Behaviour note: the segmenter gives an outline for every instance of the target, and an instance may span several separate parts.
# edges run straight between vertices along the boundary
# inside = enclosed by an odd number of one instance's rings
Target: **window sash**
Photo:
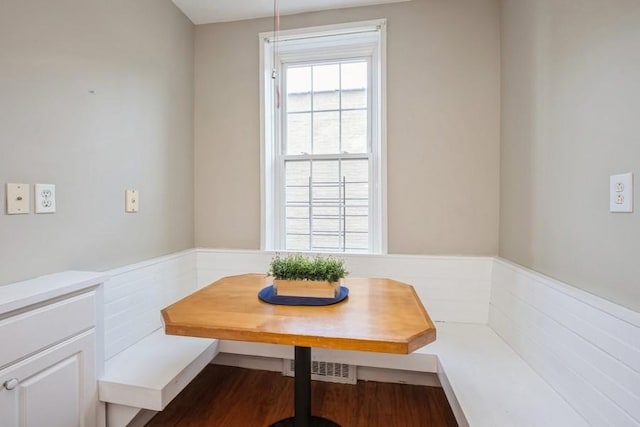
[[[299,163],[308,169],[307,175],[300,174],[298,179],[292,182],[286,180],[283,184],[282,229],[282,247],[288,250],[323,251],[331,250],[336,252],[367,253],[371,250],[373,228],[371,210],[372,202],[370,181],[371,169],[370,156],[366,154],[345,156],[311,155],[287,156],[282,165],[284,176],[288,173],[287,165]],[[344,179],[348,175],[343,162],[364,161],[367,170],[364,182]],[[323,171],[318,172],[313,168],[326,166],[326,162],[336,162],[335,179],[320,182],[318,175],[322,176]],[[288,247],[289,238],[296,234],[299,243],[307,237],[306,247]],[[330,240],[335,237],[333,247],[315,243],[319,240]],[[366,197],[361,194],[363,185],[366,186]],[[290,232],[289,225],[299,230],[295,233]],[[297,212],[296,218],[290,215],[291,210]],[[363,217],[367,218],[365,227],[363,230]],[[362,236],[366,237],[366,245],[363,246]]]
[[[375,244],[373,237],[375,233],[373,219],[374,200],[373,187],[371,183],[373,177],[371,164],[372,138],[372,56],[340,59],[330,58],[319,61],[307,61],[281,62],[280,89],[281,108],[279,109],[281,133],[277,141],[277,163],[278,175],[282,178],[276,185],[276,192],[280,194],[278,247],[287,250],[327,251],[344,252],[371,252]],[[338,108],[327,110],[316,110],[314,103],[318,94],[315,90],[313,67],[310,76],[309,100],[310,140],[310,153],[288,154],[289,136],[288,122],[291,114],[306,114],[298,111],[290,113],[288,107],[289,95],[287,77],[289,69],[303,66],[318,67],[325,65],[338,65]],[[343,160],[365,160],[367,164],[366,182],[368,191],[366,199],[367,219],[366,232],[355,231],[350,227],[356,218],[348,214],[357,202],[350,197],[346,198],[347,189],[352,187],[354,183],[348,183],[339,172],[335,184],[317,182],[312,162],[337,161],[341,171]],[[287,162],[309,162],[310,172],[307,194],[309,198],[304,205],[308,209],[307,216],[308,223],[306,232],[299,232],[296,238],[289,228],[293,226],[288,214],[291,207],[304,207],[299,202],[293,205],[286,199],[290,188],[286,183]],[[367,68],[366,83],[366,100],[364,108],[343,109],[342,64],[365,62]],[[353,110],[366,111],[365,148],[364,152],[348,153],[343,152],[343,112]],[[338,149],[335,153],[315,154],[315,125],[316,114],[328,111],[337,112],[337,127]],[[318,185],[332,186],[341,194],[333,201],[314,199]],[[324,222],[315,212],[332,209],[339,218]],[[289,241],[303,244],[306,236],[306,247],[289,247]],[[366,235],[366,247],[362,247],[362,235],[359,240],[354,234]],[[326,224],[324,229],[317,224]]]
[[[339,146],[342,147],[342,126],[343,112],[362,111],[366,110],[367,114],[366,121],[366,153],[372,153],[373,117],[372,113],[373,105],[374,74],[373,65],[373,56],[367,56],[353,57],[337,60],[333,58],[320,61],[306,61],[284,62],[280,62],[281,76],[281,107],[278,113],[280,117],[279,124],[281,132],[277,142],[279,155],[287,154],[288,134],[288,122],[289,114],[310,114],[311,120],[312,148],[313,146],[313,134],[314,118],[315,114],[320,113],[338,112],[339,128],[339,133],[338,137],[340,142]],[[311,89],[311,105],[309,110],[296,111],[292,112],[288,111],[288,95],[286,91],[287,85],[287,69],[302,66],[315,66],[356,63],[364,61],[367,65],[367,72],[366,103],[364,108],[342,108],[343,104],[343,94],[344,90],[340,87],[339,104],[338,108],[330,109],[314,109],[313,100],[315,96],[315,92],[313,89],[313,79]]]

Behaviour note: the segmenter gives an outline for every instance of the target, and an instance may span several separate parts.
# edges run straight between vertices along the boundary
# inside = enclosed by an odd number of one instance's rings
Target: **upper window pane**
[[[307,113],[302,112],[300,113],[291,113],[287,114],[287,135],[286,150],[287,154],[297,155],[311,152],[312,129],[311,124],[311,113],[307,112]]]
[[[339,112],[319,112],[313,114],[313,154],[332,154],[339,153],[340,143],[340,131]]]
[[[286,73],[287,111],[291,112],[304,111],[311,111],[311,66],[306,66],[304,67],[288,67]]]
[[[346,63],[341,65],[341,78],[342,100],[342,109],[363,108],[367,108],[368,78],[368,62],[356,62],[354,63]]]
[[[354,61],[348,60],[344,62],[286,66],[286,78],[284,83],[287,100],[285,107],[286,117],[286,134],[285,151],[286,155],[318,154],[365,153],[369,151],[369,104],[368,100],[369,64],[367,60]]]
[[[313,108],[315,111],[322,110],[335,110],[340,108],[340,64],[332,64],[330,65],[322,65],[314,66],[312,74],[313,82]]]
[[[367,110],[349,110],[347,111],[343,111],[341,117],[341,128],[342,150],[343,152],[352,153],[363,153],[367,152],[367,139],[368,134],[367,129]]]

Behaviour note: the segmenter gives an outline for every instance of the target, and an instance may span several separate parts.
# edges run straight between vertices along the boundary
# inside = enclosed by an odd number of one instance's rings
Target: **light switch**
[[[624,174],[619,174],[610,176],[610,212],[627,212],[625,213],[633,212],[633,173],[626,173]]]
[[[7,183],[6,186],[6,198],[7,214],[26,214],[30,213],[29,184]]]
[[[126,190],[125,212],[130,213],[134,213],[138,212],[139,208],[139,194],[137,190]]]

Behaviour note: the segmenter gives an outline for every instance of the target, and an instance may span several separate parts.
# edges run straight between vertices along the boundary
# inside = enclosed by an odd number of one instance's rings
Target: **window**
[[[263,248],[271,250],[326,252],[375,253],[384,252],[386,225],[383,220],[384,194],[383,51],[385,20],[281,32],[275,40],[272,34],[261,34],[262,74],[262,189],[263,201],[262,212]]]

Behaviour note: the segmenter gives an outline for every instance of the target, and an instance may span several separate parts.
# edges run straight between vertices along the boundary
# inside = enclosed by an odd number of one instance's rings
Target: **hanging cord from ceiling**
[[[279,0],[274,0],[274,6],[273,25],[274,29],[273,46],[272,50],[273,54],[273,58],[272,79],[274,83],[275,103],[276,109],[280,108],[280,94],[278,82],[278,74],[276,66],[276,62],[278,54],[278,38],[280,30],[280,15]]]

